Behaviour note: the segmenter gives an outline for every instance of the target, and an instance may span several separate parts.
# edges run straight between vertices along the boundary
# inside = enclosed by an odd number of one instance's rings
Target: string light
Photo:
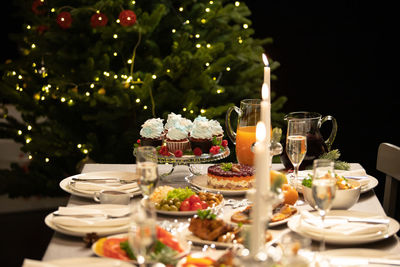
[[[36,48],[36,46],[37,45],[33,44],[31,46],[32,49]]]
[[[243,28],[246,29],[248,28],[248,24],[243,24]]]
[[[31,160],[33,159],[33,156],[32,155],[28,155],[28,159]]]
[[[32,130],[32,126],[30,125],[28,125],[27,128],[29,131]]]
[[[207,12],[210,12],[210,8],[206,8],[205,11],[205,12],[209,13]]]
[[[206,112],[206,110],[205,109],[201,109],[200,111],[202,114]]]
[[[46,164],[47,163],[51,160],[50,159],[46,157],[45,160]]]
[[[184,107],[182,110],[185,112],[186,112],[187,108]]]
[[[82,144],[77,144],[77,148],[79,148],[79,150],[82,146]]]
[[[20,135],[22,135],[23,131],[22,133],[22,130],[18,130],[17,134]]]
[[[172,31],[171,29],[172,33],[176,33],[176,29],[172,29]]]
[[[240,2],[236,1],[235,4],[235,5],[237,8],[240,4]]]
[[[207,20],[203,18],[202,20],[201,18],[201,23],[204,24],[208,21]]]
[[[201,48],[201,44],[196,44],[196,48]]]
[[[156,79],[157,77],[154,73],[152,76],[152,79]]]
[[[207,48],[211,48],[211,44],[208,43],[206,46]]]
[[[27,144],[28,144],[33,140],[29,137],[27,137],[26,140],[25,140]]]
[[[148,108],[146,105],[142,108],[145,110]]]
[[[88,149],[84,149],[81,151],[85,154],[88,154],[89,150],[88,152]]]
[[[200,38],[200,34],[196,34],[195,36],[196,38]]]
[[[140,99],[138,97],[136,100],[136,103],[140,103]]]
[[[117,39],[118,37],[117,33],[116,35],[115,33],[113,36],[114,39]]]
[[[179,7],[179,11],[182,12],[183,11],[183,7]]]
[[[85,95],[89,97],[90,96],[90,92],[86,92]]]
[[[61,97],[60,101],[63,102],[67,101],[66,100],[65,97]]]
[[[229,71],[232,69],[229,67],[227,67],[226,70]]]
[[[29,25],[28,24],[26,28],[29,30],[31,29],[31,26]]]

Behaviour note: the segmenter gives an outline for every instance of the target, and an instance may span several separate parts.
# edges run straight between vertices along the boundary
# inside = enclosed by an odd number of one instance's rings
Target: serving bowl
[[[336,192],[335,197],[332,204],[332,209],[348,209],[352,207],[358,201],[360,194],[361,190],[361,186],[360,182],[357,181],[352,179],[348,179],[348,182],[355,188],[349,189],[341,189],[343,190],[336,189]],[[312,189],[303,185],[302,186],[302,190],[303,196],[305,200],[311,207],[315,208],[315,203],[314,199],[312,195]]]

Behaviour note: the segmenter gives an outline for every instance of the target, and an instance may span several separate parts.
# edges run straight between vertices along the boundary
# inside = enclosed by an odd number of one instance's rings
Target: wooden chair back
[[[400,181],[400,147],[387,143],[381,143],[378,148],[377,161],[377,170],[378,170],[386,174],[384,194],[383,207],[387,215],[394,218],[396,211],[397,198],[398,189]]]

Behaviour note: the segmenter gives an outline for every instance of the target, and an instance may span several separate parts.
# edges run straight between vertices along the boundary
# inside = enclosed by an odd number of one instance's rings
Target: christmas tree
[[[22,115],[23,123],[8,115],[7,122],[0,125],[0,137],[12,138],[23,145],[23,151],[29,155],[30,161],[29,170],[23,170],[14,164],[11,171],[1,171],[1,191],[16,195],[44,194],[49,195],[59,194],[58,182],[65,177],[77,173],[82,163],[93,161],[101,163],[134,163],[132,152],[133,145],[138,138],[141,124],[146,120],[153,117],[165,118],[170,112],[179,113],[188,118],[192,119],[199,115],[218,120],[223,123],[227,108],[245,98],[259,98],[263,75],[263,65],[261,56],[265,48],[272,40],[268,38],[262,40],[253,38],[254,31],[251,27],[250,11],[244,2],[219,0],[212,1],[196,0],[171,1],[165,0],[128,1],[124,0],[77,1],[55,0],[36,0],[32,1],[19,0],[13,1],[19,8],[23,31],[11,37],[20,45],[21,57],[2,65],[3,77],[0,94],[3,104],[14,104]],[[282,118],[279,111],[286,99],[272,95],[273,126]],[[276,68],[279,64],[270,59],[271,69]]]

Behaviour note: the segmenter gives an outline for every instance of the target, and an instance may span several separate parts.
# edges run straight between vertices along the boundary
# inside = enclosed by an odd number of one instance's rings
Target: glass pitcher
[[[333,142],[336,136],[337,130],[337,123],[334,117],[329,115],[322,117],[322,115],[318,113],[314,112],[293,112],[288,114],[283,118],[286,120],[292,120],[292,119],[304,121],[306,125],[307,131],[307,151],[304,159],[300,166],[300,169],[305,169],[306,166],[312,166],[314,160],[324,153],[330,151]],[[332,129],[330,134],[327,140],[324,139],[320,132],[321,125],[327,121],[332,121]],[[292,169],[293,167],[286,153],[282,153],[280,157],[282,162],[286,169]]]
[[[245,99],[240,102],[240,108],[236,106],[233,106],[228,109],[226,115],[226,123],[227,135],[235,145],[236,156],[239,163],[248,165],[252,166],[254,163],[254,157],[253,148],[252,148],[256,141],[256,126],[260,118],[261,104],[261,99]],[[280,143],[272,140],[270,149],[272,155],[277,155],[281,153],[282,147]],[[233,129],[231,122],[231,116],[233,110],[238,114],[236,133]]]

